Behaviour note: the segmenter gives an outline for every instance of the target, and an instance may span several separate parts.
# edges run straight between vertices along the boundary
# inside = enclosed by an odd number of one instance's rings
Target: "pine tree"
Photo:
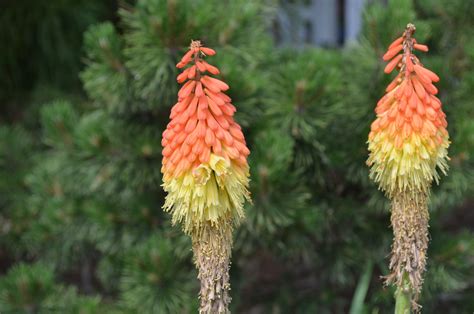
[[[114,6],[112,1],[65,0],[57,1],[53,3],[32,0],[22,1],[5,1],[0,12],[0,37],[4,43],[3,48],[0,53],[0,87],[0,100],[2,104],[0,122],[20,121],[31,127],[38,127],[37,121],[39,106],[38,102],[50,101],[63,94],[70,96],[80,94],[81,86],[77,73],[83,68],[81,57],[82,35],[88,26],[101,20],[112,17],[108,14]]]
[[[393,289],[384,289],[379,277],[390,274],[387,261],[391,239],[389,203],[369,178],[366,143],[375,104],[390,81],[382,57],[388,45],[410,21],[417,25],[417,40],[431,47],[421,62],[441,78],[437,86],[448,119],[450,172],[430,194],[430,243],[420,303],[425,313],[470,313],[474,307],[472,282],[474,246],[470,205],[474,179],[472,105],[474,26],[472,19],[474,5],[464,0],[402,0],[370,3],[366,8],[360,42],[350,47],[334,50],[306,47],[298,50],[273,46],[269,32],[275,8],[265,1],[141,0],[132,5],[124,5],[115,20],[91,27],[84,35],[84,50],[73,48],[75,55],[83,54],[84,68],[80,75],[87,97],[71,93],[71,89],[56,84],[52,89],[61,89],[57,101],[48,101],[55,93],[41,88],[25,109],[10,105],[5,120],[14,124],[0,127],[0,264],[5,271],[0,278],[0,312],[21,311],[31,305],[39,311],[102,313],[196,313],[199,307],[197,273],[192,262],[192,243],[162,210],[166,195],[161,186],[161,138],[178,91],[176,64],[186,52],[190,39],[200,39],[218,52],[211,60],[220,70],[219,78],[231,87],[227,92],[236,108],[235,119],[241,126],[249,148],[250,186],[253,204],[245,204],[246,219],[235,231],[230,277],[233,312],[330,313],[393,312]],[[64,82],[78,78],[73,69]],[[76,30],[67,35],[80,42]],[[8,91],[24,96],[21,89]],[[33,57],[39,63],[47,56]]]

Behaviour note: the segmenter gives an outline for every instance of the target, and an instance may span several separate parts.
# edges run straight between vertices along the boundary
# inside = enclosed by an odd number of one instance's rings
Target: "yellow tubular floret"
[[[371,167],[370,175],[373,180],[379,184],[380,188],[386,192],[391,196],[398,192],[409,191],[421,191],[427,193],[434,179],[437,183],[439,179],[437,168],[444,174],[446,174],[447,168],[447,149],[449,145],[449,141],[447,135],[442,136],[442,143],[435,145],[430,144],[430,139],[425,139],[415,133],[405,140],[401,148],[397,148],[385,132],[379,132],[369,142],[370,157],[368,163]]]
[[[176,178],[165,179],[163,185],[164,189],[168,194],[165,201],[164,210],[172,213],[172,219],[173,223],[182,223],[184,231],[188,234],[196,230],[206,222],[216,224],[222,220],[239,223],[244,216],[243,205],[244,201],[249,199],[248,184],[248,166],[241,166],[214,154],[211,154],[209,163],[203,164],[193,170],[187,172]]]

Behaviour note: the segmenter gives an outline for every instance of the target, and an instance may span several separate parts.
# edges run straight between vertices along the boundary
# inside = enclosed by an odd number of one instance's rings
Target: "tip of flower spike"
[[[439,176],[438,172],[446,173],[447,166],[449,139],[446,129],[447,123],[439,101],[436,97],[438,89],[432,84],[439,81],[439,77],[430,70],[426,69],[415,54],[413,50],[427,51],[429,47],[417,43],[413,35],[416,29],[413,24],[408,24],[402,36],[396,39],[389,47],[384,59],[389,61],[384,70],[386,74],[397,68],[399,72],[386,89],[386,94],[377,104],[376,111],[377,119],[371,126],[371,131],[369,135],[369,147],[370,155],[368,163],[371,168],[371,176],[389,196],[393,196],[396,192],[417,190],[427,194],[433,180],[437,181]]]
[[[202,45],[200,40],[191,40],[191,43],[189,49],[192,50],[196,50],[203,46]]]
[[[416,40],[413,36],[416,30],[415,24],[408,23],[402,36],[393,41],[389,46],[386,53],[383,56],[383,60],[389,62],[383,71],[386,73],[391,73],[396,68],[402,72],[407,76],[414,71],[414,66],[420,62],[413,53],[413,50],[417,50],[427,52],[428,48],[426,45],[418,44]]]
[[[202,44],[200,40],[191,40],[191,43],[188,51],[183,57],[176,65],[177,68],[183,68],[192,60],[193,56],[196,56],[196,53],[200,54],[204,56],[209,55],[207,56],[212,56],[216,54],[215,50],[212,49],[207,47],[202,46]]]
[[[410,32],[412,35],[416,30],[416,28],[414,24],[412,23],[408,23],[406,27],[406,32]]]
[[[403,50],[405,54],[405,49],[411,49],[413,45],[412,38],[413,33],[415,32],[416,28],[412,23],[408,23],[406,29],[402,36],[398,38],[393,42],[390,45],[386,53],[384,54],[383,59],[384,61],[388,61],[397,56],[397,59],[400,55],[398,54]],[[395,67],[396,64],[392,66]],[[388,71],[388,73],[390,72],[392,71]]]
[[[202,54],[211,56],[216,54],[215,50],[212,49],[207,47],[202,46],[201,42],[198,40],[194,41],[193,39],[190,46],[190,49],[196,51],[197,53],[198,49]]]

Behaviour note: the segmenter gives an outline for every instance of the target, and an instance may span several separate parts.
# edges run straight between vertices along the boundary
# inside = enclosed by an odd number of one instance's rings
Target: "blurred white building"
[[[357,39],[362,23],[362,14],[364,6],[367,0],[281,0],[281,6],[274,27],[274,33],[277,44],[284,45],[300,46],[307,45],[316,45],[326,47],[332,47],[341,46]]]

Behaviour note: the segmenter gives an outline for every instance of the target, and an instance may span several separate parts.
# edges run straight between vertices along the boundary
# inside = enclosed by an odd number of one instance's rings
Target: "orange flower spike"
[[[449,136],[446,128],[447,124],[440,100],[435,96],[439,90],[432,84],[439,81],[439,76],[425,68],[413,52],[415,50],[427,52],[429,47],[417,43],[413,36],[415,29],[414,25],[408,24],[403,36],[395,40],[389,47],[382,59],[388,62],[384,70],[387,74],[396,69],[400,72],[386,89],[386,94],[378,103],[375,110],[377,119],[372,123],[368,141],[370,154],[367,163],[370,168],[370,176],[392,201],[392,224],[394,232],[394,241],[390,268],[392,272],[387,278],[387,282],[394,283],[404,290],[408,281],[412,296],[412,304],[416,304],[416,299],[421,290],[422,276],[426,263],[426,253],[428,242],[428,216],[427,201],[432,181],[439,182],[439,172],[446,174],[448,157]]]
[[[403,35],[392,43],[384,59],[389,60],[393,58],[387,65],[385,73],[397,68],[400,72],[386,89],[387,94],[383,97],[377,106],[376,111],[378,119],[391,112],[392,117],[397,111],[397,115],[402,115],[406,118],[413,119],[413,110],[417,111],[423,120],[427,108],[440,109],[440,102],[435,96],[438,92],[436,87],[431,83],[439,81],[439,77],[431,71],[425,68],[413,53],[414,46],[418,45],[412,36],[415,30],[414,26],[410,24]],[[381,164],[383,160],[390,160],[389,156],[377,155],[380,153],[376,147],[383,143],[374,142],[376,138],[369,142],[371,156],[368,162],[371,166],[372,176],[377,177],[377,181],[386,192],[393,194],[400,190],[400,186],[407,186],[427,191],[432,179],[437,179],[437,174],[430,170],[438,164],[441,170],[445,169],[446,151],[442,149],[433,152],[432,158],[426,161],[430,166],[422,166],[423,158],[416,163],[408,162],[402,166],[417,165],[421,166],[403,170],[404,176],[398,179],[388,175],[387,165]],[[441,115],[437,115],[435,125],[442,125]],[[378,131],[380,139],[384,138],[383,129],[379,127]],[[446,137],[442,147],[446,148],[449,142]],[[394,56],[401,51],[400,45],[403,51],[401,55]],[[440,129],[436,132],[445,133],[444,129]],[[395,107],[399,109],[395,111],[390,110]],[[390,167],[396,167],[391,162]],[[411,132],[417,136],[417,132]],[[416,126],[420,125],[418,120]],[[429,174],[424,172],[429,170]],[[412,120],[406,122],[412,123]],[[400,157],[392,160],[400,159]]]
[[[226,309],[230,301],[229,292],[229,267],[232,242],[232,231],[244,218],[243,203],[251,198],[248,191],[249,169],[247,158],[249,152],[241,129],[233,119],[235,108],[231,103],[231,98],[224,93],[230,88],[225,82],[210,76],[219,74],[220,70],[202,59],[207,56],[212,56],[217,53],[211,48],[203,47],[199,41],[192,41],[190,48],[176,66],[180,68],[186,68],[177,78],[178,83],[183,84],[178,93],[178,101],[171,110],[170,122],[163,134],[163,159],[162,163],[163,187],[167,195],[163,209],[172,214],[172,222],[182,224],[183,231],[192,238],[195,261],[201,282],[200,298],[201,302],[200,313],[219,313]]]

